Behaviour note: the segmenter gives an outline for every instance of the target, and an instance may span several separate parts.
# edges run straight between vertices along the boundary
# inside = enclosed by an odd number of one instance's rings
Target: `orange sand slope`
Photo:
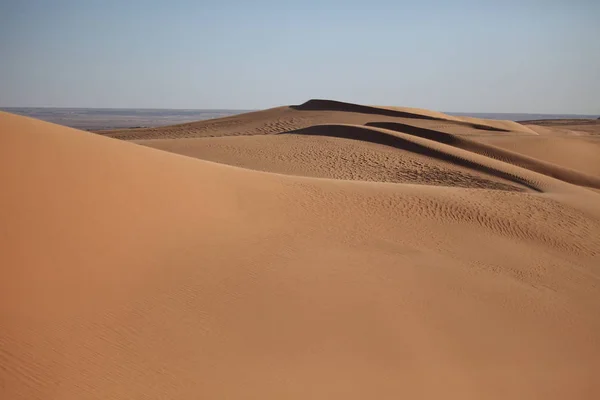
[[[320,101],[309,107],[281,108],[224,119],[142,132],[113,134],[130,139],[165,136],[163,140],[147,140],[142,146],[4,113],[0,114],[0,251],[0,399],[149,399],[170,398],[287,399],[444,398],[469,399],[594,399],[600,396],[600,251],[600,198],[595,167],[562,164],[558,153],[544,160],[533,151],[478,140],[482,137],[543,137],[546,148],[553,145],[546,136],[502,122],[444,120],[433,112],[417,119],[405,109],[367,107]]]

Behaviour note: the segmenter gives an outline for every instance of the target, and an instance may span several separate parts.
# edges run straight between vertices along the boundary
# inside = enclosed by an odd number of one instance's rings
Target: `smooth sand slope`
[[[600,196],[594,187],[598,174],[586,163],[562,163],[560,157],[537,158],[534,150],[519,151],[506,144],[481,142],[480,137],[548,137],[514,123],[454,120],[435,113],[317,101],[213,121],[142,131],[109,133],[117,138],[144,139],[143,146],[8,114],[0,114],[0,379],[0,399],[283,399],[447,398],[466,399],[594,399],[600,396],[600,242]]]

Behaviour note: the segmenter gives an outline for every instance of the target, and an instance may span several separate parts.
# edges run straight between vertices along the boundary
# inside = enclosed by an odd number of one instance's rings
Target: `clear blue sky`
[[[327,98],[360,103],[423,107],[437,110],[475,112],[600,113],[600,0],[465,0],[357,1],[297,0],[293,1],[91,0],[0,0],[0,106],[187,108],[251,109],[299,103],[311,98]]]

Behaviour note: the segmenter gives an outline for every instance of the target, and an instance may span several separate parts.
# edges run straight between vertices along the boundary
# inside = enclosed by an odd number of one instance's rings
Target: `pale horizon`
[[[66,106],[57,107],[51,106],[0,106],[0,110],[35,109],[48,109],[67,110],[71,109],[76,110],[129,110],[150,111],[154,110],[159,111],[233,111],[250,112],[264,110],[259,108],[174,108],[166,107],[162,108],[142,107],[88,107]],[[473,112],[466,110],[433,110],[436,111],[451,114],[503,115],[539,115],[556,116],[556,115],[589,117],[600,116],[600,113],[595,114],[569,113],[554,113],[532,112],[504,112],[482,111]],[[268,108],[274,108],[284,106],[289,106],[294,104],[282,104]],[[379,105],[365,104],[369,106],[377,106]],[[335,101],[335,99],[326,99]],[[391,106],[397,106],[392,104]]]
[[[420,3],[383,1],[365,2],[316,1],[288,4],[260,1],[249,4],[237,0],[212,4],[190,1],[88,1],[60,0],[51,4],[38,0],[0,3],[0,50],[4,60],[0,70],[0,107],[207,109],[253,110],[300,103],[315,97],[355,103],[394,105],[454,112],[594,115],[600,113],[600,27],[595,16],[600,15],[600,3],[590,0],[479,2],[464,0],[452,2],[430,0]]]

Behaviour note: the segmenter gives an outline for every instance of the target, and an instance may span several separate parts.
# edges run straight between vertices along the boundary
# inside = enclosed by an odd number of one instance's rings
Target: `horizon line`
[[[17,109],[63,109],[86,110],[161,110],[184,111],[245,111],[249,112],[265,110],[281,106],[270,107],[266,108],[177,108],[137,107],[79,107],[57,106],[0,106],[0,110]],[[558,113],[540,112],[517,112],[465,111],[442,111],[431,109],[428,110],[451,114],[484,114],[507,115],[521,114],[524,115],[559,115],[582,116],[586,116],[586,117],[598,115],[600,116],[600,113],[596,114],[575,113],[567,112]]]

